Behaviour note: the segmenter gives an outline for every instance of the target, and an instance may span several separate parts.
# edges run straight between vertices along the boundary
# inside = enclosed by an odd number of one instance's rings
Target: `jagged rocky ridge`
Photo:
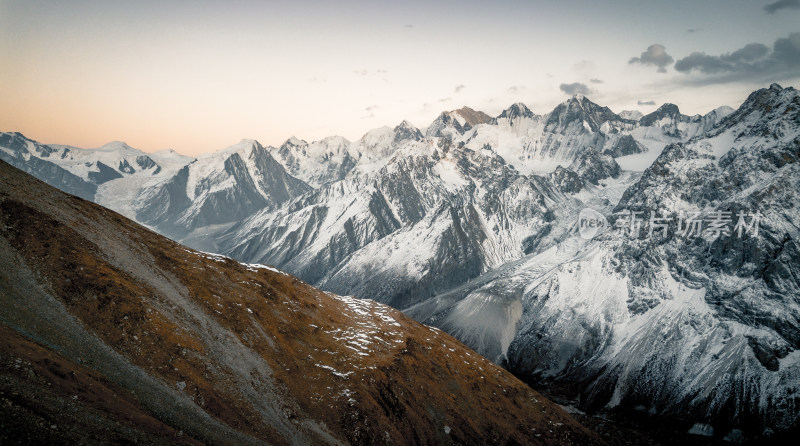
[[[137,199],[136,218],[146,224],[150,224],[179,239],[186,237],[197,228],[226,224],[243,219],[262,209],[273,209],[312,189],[308,184],[288,174],[282,165],[263,147],[256,141],[246,140],[221,152],[203,156],[187,165],[165,183],[145,188]]]

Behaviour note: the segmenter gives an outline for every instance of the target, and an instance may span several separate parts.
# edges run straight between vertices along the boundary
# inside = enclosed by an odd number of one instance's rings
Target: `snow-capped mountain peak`
[[[518,102],[513,104],[498,115],[496,119],[500,119],[505,118],[513,121],[514,119],[519,118],[533,118],[534,114],[523,102]]]
[[[644,115],[643,113],[637,110],[623,110],[622,112],[618,113],[619,116],[625,119],[638,122]]]
[[[312,155],[340,154],[347,151],[352,143],[342,136],[335,135],[326,137],[319,141],[315,142],[310,145],[312,149]],[[319,149],[314,151],[313,148]]]
[[[620,125],[624,124],[628,124],[628,121],[615,114],[607,107],[601,107],[582,95],[575,95],[557,106],[549,115],[546,125],[546,129],[550,131],[562,133],[572,124],[577,123],[592,132],[598,132],[603,124],[608,122]]]
[[[94,150],[103,151],[134,151],[144,153],[136,149],[133,148],[124,141],[112,141]]]
[[[407,120],[403,120],[402,122],[393,129],[395,135],[393,142],[396,143],[407,140],[422,141],[424,137],[421,131],[411,123]]]
[[[778,135],[786,132],[775,127],[784,121],[782,113],[791,116],[796,116],[800,107],[800,99],[798,99],[798,91],[792,87],[782,88],[778,83],[773,83],[769,88],[761,89],[751,93],[742,105],[733,113],[724,118],[720,124],[713,133],[720,133],[731,127],[739,125],[746,125],[753,122],[760,122],[756,129],[752,129],[748,132],[754,137],[758,132],[774,132]],[[713,113],[721,109],[716,109]]]
[[[263,146],[257,141],[253,139],[242,139],[241,141],[226,148],[216,152],[201,155],[199,158],[214,157],[218,157],[225,158],[234,153],[238,153],[243,154],[248,153],[253,150],[263,149]]]
[[[483,112],[474,110],[469,107],[465,106],[457,110],[450,112],[459,122],[462,126],[475,127],[476,125],[489,123],[493,120],[490,116]]]
[[[304,140],[299,139],[295,136],[291,136],[280,146],[281,148],[286,147],[292,147],[303,146],[309,144]]]
[[[665,119],[676,120],[680,120],[683,118],[677,105],[669,103],[665,103],[653,112],[646,115],[639,119],[639,124],[643,126],[650,126]]]
[[[453,138],[480,124],[489,124],[494,122],[492,117],[481,111],[476,111],[469,107],[465,106],[456,110],[442,112],[426,130],[426,137],[446,137]]]

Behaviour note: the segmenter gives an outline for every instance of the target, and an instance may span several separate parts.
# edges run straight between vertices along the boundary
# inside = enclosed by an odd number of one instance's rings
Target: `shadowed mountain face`
[[[385,305],[321,292],[284,273],[189,249],[145,229],[111,211],[56,190],[5,164],[0,162],[0,412],[0,442],[141,443],[282,444],[548,444],[595,443],[596,439],[554,404],[441,331],[420,324]]]

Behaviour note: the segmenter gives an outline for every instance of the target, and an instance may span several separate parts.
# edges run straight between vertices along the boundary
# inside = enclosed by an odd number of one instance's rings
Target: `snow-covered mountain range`
[[[575,235],[548,249],[495,270],[474,281],[405,310],[408,315],[443,328],[482,353],[502,363],[528,381],[578,395],[583,409],[633,409],[692,420],[715,427],[720,438],[738,438],[740,430],[756,436],[777,429],[796,429],[800,412],[797,390],[800,385],[800,221],[798,187],[800,151],[800,96],[796,90],[776,86],[753,93],[740,108],[698,138],[668,145],[639,179],[625,191],[609,217],[614,228],[588,241]],[[643,220],[641,230],[631,231],[631,211]],[[651,234],[649,226],[667,224]],[[647,221],[649,217],[671,219]]]
[[[800,202],[796,193],[800,152],[800,97],[795,89],[776,85],[754,92],[736,111],[723,106],[705,115],[685,116],[671,103],[647,115],[629,111],[618,114],[578,94],[541,116],[517,102],[494,118],[466,107],[443,113],[424,130],[407,122],[370,131],[356,142],[333,136],[311,144],[293,137],[277,148],[246,140],[226,150],[192,159],[169,153],[145,154],[123,145],[87,150],[41,144],[16,133],[0,134],[0,158],[64,190],[96,201],[192,247],[224,254],[245,262],[271,264],[325,290],[386,302],[419,320],[437,326],[539,388],[558,388],[585,410],[635,409],[715,426],[720,437],[739,429],[750,435],[797,427],[800,348]],[[575,230],[580,211],[588,206],[619,227],[587,240]],[[710,215],[719,217],[704,224],[728,225],[728,235],[684,237],[686,225]],[[623,235],[626,211],[642,218],[644,236]],[[647,231],[651,212],[656,219],[674,215],[671,225],[649,238]],[[754,216],[763,216],[757,237],[751,224]]]

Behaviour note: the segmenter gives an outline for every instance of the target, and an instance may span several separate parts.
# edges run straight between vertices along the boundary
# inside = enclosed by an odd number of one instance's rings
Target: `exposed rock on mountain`
[[[725,117],[734,111],[728,107],[721,107],[703,116],[699,115],[691,116],[684,115],[680,113],[679,109],[675,104],[664,104],[655,111],[641,118],[638,123],[641,128],[658,128],[663,136],[669,138],[687,140],[701,135],[710,130],[716,125]],[[644,136],[643,134],[634,132],[634,136]],[[652,130],[646,132],[652,136]]]
[[[620,173],[620,167],[611,155],[601,154],[590,148],[583,151],[568,168],[574,172],[582,179],[594,185],[598,185],[599,181],[608,178],[617,178]]]
[[[545,125],[546,130],[552,132],[556,132],[564,134],[573,123],[577,123],[594,132],[598,132],[604,124],[608,123],[612,128],[621,127],[634,124],[634,122],[626,120],[613,113],[608,107],[603,107],[596,104],[589,100],[584,95],[577,95],[559,105],[550,113]]]
[[[426,138],[442,137],[452,139],[480,124],[488,124],[494,122],[493,118],[483,112],[474,110],[465,106],[460,109],[441,113],[433,123],[428,128],[426,132]]]
[[[636,141],[630,134],[620,136],[609,148],[605,149],[603,153],[616,158],[645,152],[647,149],[641,144]]]
[[[394,132],[393,143],[397,144],[402,142],[411,140],[416,141],[422,141],[424,138],[423,134],[419,130],[408,121],[404,120],[403,122],[394,128]]]
[[[686,120],[687,117],[681,114],[678,107],[674,104],[669,103],[665,103],[655,111],[639,119],[639,124],[645,126],[651,126],[662,120],[678,121]]]
[[[124,177],[121,173],[114,169],[99,161],[94,164],[97,171],[89,171],[87,174],[89,179],[96,184],[102,184],[109,181]],[[132,169],[126,169],[126,166],[131,167],[127,164],[120,163],[120,171],[127,173],[131,173]]]
[[[548,174],[548,178],[557,186],[560,191],[567,194],[571,194],[579,192],[586,186],[577,173],[569,169],[558,166],[552,173]]]
[[[221,152],[202,156],[179,171],[166,182],[145,189],[137,203],[136,219],[157,228],[162,232],[178,239],[186,237],[197,228],[226,224],[242,219],[264,208],[273,208],[312,189],[308,185],[287,173],[282,165],[277,162],[268,151],[256,141],[246,140]]]
[[[478,111],[474,110],[469,107],[465,106],[461,108],[452,112],[464,120],[465,123],[468,128],[474,127],[480,124],[486,124],[492,122],[493,118],[482,111]]]
[[[494,121],[496,123],[502,120],[507,120],[511,126],[515,120],[521,118],[526,118],[530,119],[534,118],[534,114],[524,103],[518,102],[519,103],[512,104],[512,106],[502,112]]]

